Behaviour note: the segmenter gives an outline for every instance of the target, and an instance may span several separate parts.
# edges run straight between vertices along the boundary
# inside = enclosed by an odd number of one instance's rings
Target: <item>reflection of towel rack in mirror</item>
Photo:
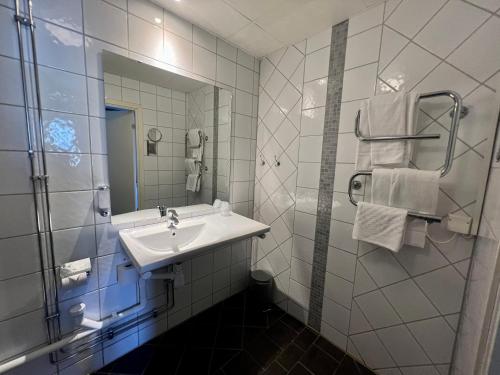
[[[421,99],[425,99],[444,96],[451,98],[454,102],[451,114],[452,119],[451,121],[450,132],[444,165],[441,171],[441,177],[445,176],[451,168],[452,164],[458,130],[458,127],[460,118],[467,114],[467,111],[463,111],[462,100],[459,94],[450,90],[445,90],[428,93],[419,94],[417,98],[417,104]],[[359,141],[366,142],[394,141],[407,140],[430,139],[439,139],[441,134],[426,134],[408,135],[367,137],[362,135],[359,128],[360,124],[360,110],[358,110],[356,115],[354,132]],[[418,106],[416,110],[418,111]]]
[[[367,171],[360,171],[352,175],[349,181],[348,192],[348,196],[351,203],[356,206],[358,205],[358,201],[354,200],[352,189],[360,189],[362,185],[360,181],[355,180],[356,177],[363,176],[371,176],[373,172]],[[442,217],[435,215],[426,214],[420,213],[413,211],[408,211],[408,216],[416,218],[425,220],[429,223],[437,222],[438,223],[442,221]]]
[[[189,146],[189,143],[188,138],[189,134],[187,131],[185,135],[186,141],[186,148],[191,148],[191,149],[195,148],[195,149],[200,147],[203,145],[203,141],[208,141],[208,136],[203,137],[202,131],[200,130],[198,131],[199,139],[199,145],[197,146]]]

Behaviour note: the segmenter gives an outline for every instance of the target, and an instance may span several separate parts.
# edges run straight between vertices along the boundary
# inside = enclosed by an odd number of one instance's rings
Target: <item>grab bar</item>
[[[359,176],[371,176],[373,172],[367,171],[360,171],[352,175],[349,181],[348,194],[349,200],[354,206],[358,206],[358,201],[355,200],[353,196],[352,190],[354,183],[355,178]],[[408,211],[408,216],[424,220],[429,223],[439,223],[442,221],[442,217],[436,215],[424,214],[414,211]]]
[[[424,99],[442,96],[446,96],[450,98],[454,101],[452,112],[451,111],[452,120],[450,128],[450,135],[448,141],[445,160],[443,167],[441,170],[441,177],[445,176],[450,171],[452,164],[458,130],[459,121],[462,114],[468,113],[462,109],[462,100],[459,94],[451,90],[442,90],[444,91],[439,91],[421,94],[418,95],[416,100]],[[387,141],[425,139],[439,139],[441,134],[431,134],[387,136],[367,137],[361,134],[359,127],[360,123],[360,110],[358,110],[355,120],[354,132],[359,141],[368,142]]]

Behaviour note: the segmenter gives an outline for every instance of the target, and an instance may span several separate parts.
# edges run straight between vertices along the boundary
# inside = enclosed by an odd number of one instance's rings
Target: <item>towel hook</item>
[[[276,155],[274,155],[275,165],[275,166],[279,167],[280,165],[281,164]]]
[[[266,164],[266,163],[262,155],[262,154],[259,155],[260,161],[260,165],[263,166]]]

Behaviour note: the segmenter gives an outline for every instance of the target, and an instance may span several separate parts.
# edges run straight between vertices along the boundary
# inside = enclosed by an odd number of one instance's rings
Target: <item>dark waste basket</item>
[[[251,272],[251,283],[250,290],[252,299],[255,304],[255,308],[266,310],[271,309],[272,300],[273,280],[273,276],[268,272],[261,270],[256,270]]]

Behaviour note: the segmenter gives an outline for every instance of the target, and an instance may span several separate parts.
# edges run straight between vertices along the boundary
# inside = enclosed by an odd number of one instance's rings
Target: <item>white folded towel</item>
[[[186,190],[190,191],[195,192],[199,191],[200,185],[200,175],[198,174],[190,174],[187,176],[186,183]]]
[[[201,132],[202,131],[198,128],[193,128],[195,129],[190,129],[187,134],[188,134],[187,139],[188,143],[188,147],[192,148],[199,147],[202,141],[200,136]]]
[[[200,147],[191,149],[191,157],[196,160],[201,161],[202,161],[203,157],[204,148],[202,143],[202,145]]]
[[[355,169],[359,171],[362,170],[372,170],[371,153],[371,142],[366,142],[358,141],[356,154],[355,165]],[[370,136],[370,130],[368,124],[368,112],[367,110],[368,100],[364,100],[360,108],[360,112],[359,129],[361,134],[366,137]]]
[[[364,202],[359,202],[355,219],[352,235],[353,239],[360,240],[384,247],[397,253],[402,248],[406,225],[407,210],[399,208],[388,207]]]
[[[438,201],[440,171],[425,171],[406,168],[399,168],[392,171],[391,189],[389,195],[389,206],[403,208],[423,213],[432,214],[436,213]]]
[[[368,120],[368,126],[372,137],[380,136],[405,135],[407,131],[406,125],[407,121],[406,112],[406,93],[402,91],[394,93],[375,96],[369,100],[367,104]],[[406,152],[407,150],[405,141],[386,141],[382,142],[371,142],[371,151],[372,165],[383,165],[402,166],[406,159]]]
[[[406,116],[406,134],[415,134],[416,132],[418,121],[418,110],[417,105],[418,93],[411,93],[407,94],[406,103],[407,103]],[[406,150],[405,155],[405,159],[402,166],[408,166],[413,154],[414,146],[414,141],[405,141]]]
[[[372,171],[371,188],[371,203],[376,204],[388,206],[389,204],[389,194],[391,186],[392,174],[392,169],[377,168]]]
[[[186,172],[189,174],[199,174],[199,163],[196,162],[198,161],[192,158],[186,158],[185,160],[185,164]]]
[[[414,134],[416,125],[415,116],[416,102],[417,94],[408,94],[404,91],[394,93],[375,96],[363,102],[360,109],[360,118],[359,127],[361,134],[367,137],[402,135]],[[413,141],[385,141],[367,142],[359,141],[356,154],[355,166],[356,170],[370,170],[375,167],[408,167],[413,149]]]

